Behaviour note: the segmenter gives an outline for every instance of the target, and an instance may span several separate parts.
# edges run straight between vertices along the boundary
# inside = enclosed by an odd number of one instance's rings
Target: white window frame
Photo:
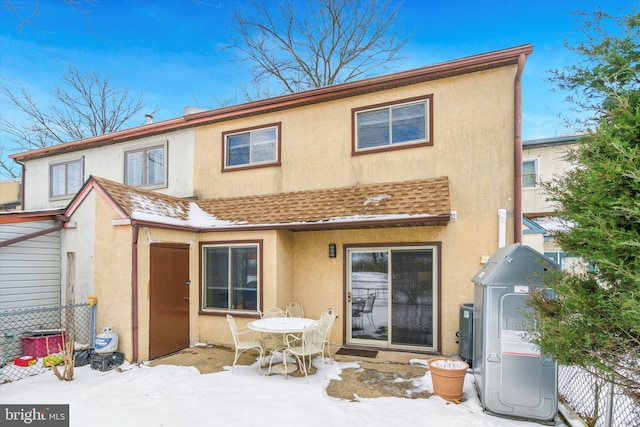
[[[538,189],[539,187],[540,176],[539,175],[539,158],[529,158],[527,159],[523,159],[522,164],[522,186],[523,190],[527,190]],[[529,163],[534,162],[534,170],[533,174],[525,174],[524,169],[525,163]],[[534,179],[534,186],[525,186],[525,176],[530,176],[533,175]]]
[[[223,133],[223,172],[232,170],[270,166],[276,166],[280,164],[280,142],[281,122],[233,131]],[[229,138],[241,135],[249,135],[249,162],[235,165],[230,165]],[[274,155],[273,159],[263,160],[254,160],[255,147],[261,144],[273,144],[273,149]],[[274,130],[275,134],[275,138],[266,142],[260,142],[254,141],[254,135],[270,130]]]
[[[73,197],[82,187],[84,180],[84,156],[81,157],[49,164],[49,199],[52,200],[68,199]],[[64,166],[64,192],[59,194],[54,194],[54,169],[59,168]],[[71,185],[69,178],[69,165],[80,165],[80,176],[78,181],[75,186]]]
[[[354,131],[353,154],[361,154],[374,151],[380,151],[426,145],[433,145],[432,136],[432,95],[398,101],[395,103],[382,104],[353,110],[353,125]],[[424,136],[420,138],[398,141],[393,142],[393,111],[403,108],[420,104],[424,104]],[[374,112],[387,112],[388,134],[388,141],[382,144],[369,147],[360,147],[360,117],[365,114]]]
[[[201,244],[201,263],[202,267],[201,290],[201,310],[205,313],[226,313],[230,312],[259,313],[261,309],[261,294],[262,290],[261,275],[262,241],[245,241],[241,242],[209,242]],[[248,282],[246,287],[233,287],[233,258],[231,255],[232,249],[237,249],[239,248],[255,248],[256,252],[255,269],[255,277],[251,276],[247,278]],[[213,285],[209,283],[207,272],[208,268],[207,263],[206,251],[213,248],[218,248],[227,249],[229,255],[228,260],[227,283],[226,287]],[[219,308],[207,306],[207,293],[209,290],[214,291],[224,291],[226,288],[228,306]],[[255,290],[255,307],[238,307],[233,303],[238,301],[235,296],[230,293],[231,289],[242,293],[246,292],[253,293]],[[249,283],[255,281],[255,288]]]
[[[124,152],[124,176],[123,181],[125,184],[148,189],[166,188],[168,185],[168,141],[164,141],[147,145],[135,148],[125,149]],[[147,153],[158,149],[162,149],[162,165],[163,169],[162,174],[162,182],[149,184],[147,181]],[[128,170],[129,162],[129,158],[128,156],[136,153],[142,153],[143,157],[141,183],[140,185],[130,184],[129,179],[130,178]]]

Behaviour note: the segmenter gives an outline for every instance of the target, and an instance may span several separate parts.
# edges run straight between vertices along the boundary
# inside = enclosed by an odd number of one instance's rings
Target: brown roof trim
[[[262,231],[284,230],[296,232],[307,231],[325,231],[334,230],[384,228],[431,226],[445,226],[450,220],[450,215],[437,215],[439,216],[404,218],[400,219],[385,219],[362,221],[328,222],[309,223],[299,224],[274,224],[252,225],[236,225],[228,227],[199,228],[148,221],[137,220],[133,219],[131,225],[153,228],[203,233],[212,232],[229,232]]]
[[[66,220],[63,216],[65,209],[54,210],[32,211],[17,211],[2,213],[0,213],[0,224],[9,224],[26,222],[30,222],[52,220]]]
[[[8,246],[28,240],[44,235],[61,230],[64,226],[64,221],[58,220],[55,226],[45,229],[39,230],[35,232],[20,236],[0,242],[0,247]]]
[[[185,231],[194,232],[202,232],[203,230],[198,228],[180,225],[168,224],[150,221],[131,219],[131,225],[135,225],[137,226],[153,228],[171,230]],[[231,231],[236,231],[236,229],[231,229]]]
[[[255,226],[247,225],[245,226],[241,225],[225,228],[220,227],[200,230],[202,232],[247,231],[284,230],[299,232],[300,231],[318,231],[356,229],[384,228],[405,227],[432,226],[446,226],[446,223],[450,221],[450,214],[448,215],[440,215],[390,219],[386,218],[361,221],[327,222],[308,223],[298,224],[270,224]]]
[[[558,216],[558,212],[552,211],[546,211],[542,212],[527,212],[522,215],[526,217],[529,219],[534,219],[542,217],[554,216]]]
[[[13,159],[21,161],[122,142],[127,140],[159,134],[191,127],[277,111],[312,104],[410,85],[433,80],[517,64],[521,55],[530,55],[533,51],[533,46],[529,44],[481,54],[402,72],[310,90],[213,110],[209,110],[172,119],[67,143],[11,155]]]

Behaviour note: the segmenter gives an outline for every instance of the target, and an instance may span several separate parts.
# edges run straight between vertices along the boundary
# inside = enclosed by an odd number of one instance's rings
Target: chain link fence
[[[18,380],[29,376],[39,374],[50,368],[45,363],[45,357],[51,354],[61,353],[65,342],[73,342],[76,361],[76,367],[89,362],[90,352],[94,347],[95,339],[96,305],[87,303],[63,306],[21,309],[0,312],[0,384]]]
[[[589,426],[597,427],[640,426],[640,406],[632,399],[624,394],[621,388],[594,376],[579,367],[569,366],[558,366],[558,392],[565,400],[569,406],[587,422]]]

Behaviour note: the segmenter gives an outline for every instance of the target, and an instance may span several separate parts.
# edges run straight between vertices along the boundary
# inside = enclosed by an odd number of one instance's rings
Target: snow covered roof
[[[139,223],[149,223],[191,228],[203,230],[252,229],[274,229],[278,228],[299,230],[383,227],[431,225],[444,225],[450,218],[448,177],[399,182],[351,186],[340,188],[303,191],[263,195],[192,201],[134,187],[97,177],[90,177],[85,186],[92,182],[97,184],[118,207],[124,215]]]
[[[530,218],[530,220],[536,224],[541,227],[546,231],[545,235],[552,235],[558,232],[565,232],[569,230],[572,226],[572,224],[557,217],[553,216],[547,216],[543,217]]]

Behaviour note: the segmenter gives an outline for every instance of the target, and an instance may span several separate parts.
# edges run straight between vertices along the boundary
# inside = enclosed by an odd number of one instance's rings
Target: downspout
[[[133,349],[132,352],[132,362],[137,364],[138,360],[138,247],[139,225],[133,225],[132,236],[132,342]]]
[[[21,182],[20,186],[21,206],[21,210],[26,210],[25,203],[25,164],[17,159],[12,159],[21,166]]]
[[[514,114],[514,167],[515,171],[514,188],[514,243],[521,243],[522,231],[522,138],[522,75],[526,58],[526,54],[520,54],[518,60],[518,66],[516,74],[514,86],[515,92],[514,98],[515,103]]]

